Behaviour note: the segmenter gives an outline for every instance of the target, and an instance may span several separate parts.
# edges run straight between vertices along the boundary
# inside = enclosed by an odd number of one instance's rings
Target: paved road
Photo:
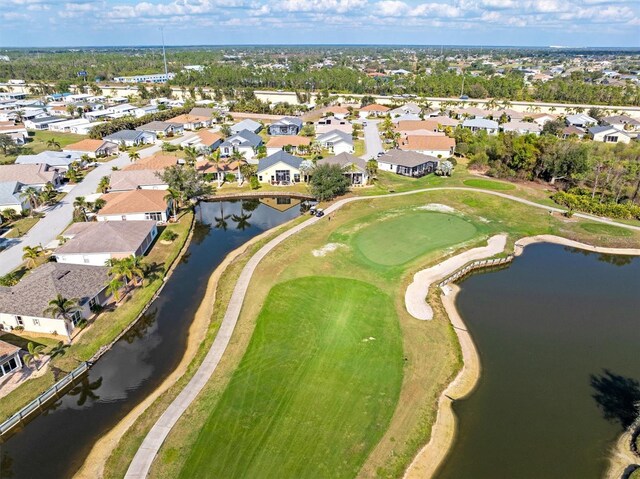
[[[377,125],[379,121],[377,120],[366,120],[367,125],[364,128],[365,154],[360,158],[367,160],[374,158],[375,159],[379,153],[384,151]]]
[[[45,246],[53,241],[67,226],[73,219],[73,203],[77,197],[90,195],[95,193],[101,178],[110,175],[113,166],[121,168],[131,163],[126,153],[122,153],[116,158],[108,162],[102,163],[85,177],[82,182],[74,186],[68,193],[61,202],[45,210],[45,217],[39,220],[37,224],[23,236],[12,241],[12,245],[0,253],[0,277],[18,268],[22,263],[23,247],[28,246]],[[141,158],[150,156],[161,150],[160,145],[154,145],[139,151]],[[184,140],[190,136],[184,136],[171,142],[178,143]]]
[[[250,281],[257,266],[266,255],[283,241],[305,228],[319,222],[322,218],[312,217],[306,221],[282,233],[262,247],[248,262],[242,270],[234,289],[224,317],[214,341],[203,362],[189,382],[155,423],[144,439],[128,468],[125,479],[145,479],[160,448],[173,427],[202,390],[214,372],[229,343],[239,316]],[[564,210],[539,204],[503,193],[475,188],[453,187],[443,187],[417,190],[386,195],[383,197],[403,196],[442,190],[467,190],[500,197],[548,211],[564,212]],[[354,197],[340,200],[324,210],[327,216],[350,202],[380,198],[381,197]],[[620,223],[607,219],[578,213],[574,215],[602,223],[613,224],[625,228],[640,231],[640,227]]]

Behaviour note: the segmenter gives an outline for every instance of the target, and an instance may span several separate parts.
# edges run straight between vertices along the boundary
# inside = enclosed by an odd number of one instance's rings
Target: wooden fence
[[[514,259],[514,255],[510,255],[506,257],[482,260],[478,260],[468,264],[455,272],[438,283],[438,287],[443,287],[448,284],[456,281],[464,277],[473,271],[478,269],[495,267],[510,263]]]

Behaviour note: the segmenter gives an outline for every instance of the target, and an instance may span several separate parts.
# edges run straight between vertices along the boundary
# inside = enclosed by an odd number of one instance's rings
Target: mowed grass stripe
[[[376,287],[358,280],[323,277],[305,277],[276,285],[266,298],[247,351],[216,407],[209,416],[180,475],[184,478],[259,478],[276,477],[280,478],[355,477],[370,452],[385,432],[396,405],[402,383],[403,357],[401,335],[392,299]]]
[[[477,231],[476,227],[470,222],[456,215],[443,213],[423,211],[414,211],[371,224],[364,228],[355,235],[354,241],[357,248],[369,261],[385,266],[395,266],[403,264],[426,253],[461,243],[474,237]]]

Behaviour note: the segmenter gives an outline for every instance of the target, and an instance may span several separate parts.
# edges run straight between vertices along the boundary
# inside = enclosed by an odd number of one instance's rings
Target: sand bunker
[[[323,257],[332,252],[333,252],[342,247],[346,247],[346,245],[339,243],[329,243],[319,249],[312,250],[312,255],[316,257]]]
[[[435,203],[431,203],[426,205],[418,207],[417,209],[423,210],[440,212],[445,213],[455,213],[456,211],[455,209],[447,205]]]

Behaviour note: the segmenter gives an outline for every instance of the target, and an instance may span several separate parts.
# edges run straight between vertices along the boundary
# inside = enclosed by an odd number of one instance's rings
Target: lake
[[[558,478],[600,479],[607,469],[609,451],[633,415],[633,400],[640,400],[640,258],[596,254],[552,244],[530,245],[507,269],[473,275],[462,282],[457,306],[478,348],[482,371],[477,387],[468,398],[453,403],[459,427],[453,448],[437,477],[441,479]]]

